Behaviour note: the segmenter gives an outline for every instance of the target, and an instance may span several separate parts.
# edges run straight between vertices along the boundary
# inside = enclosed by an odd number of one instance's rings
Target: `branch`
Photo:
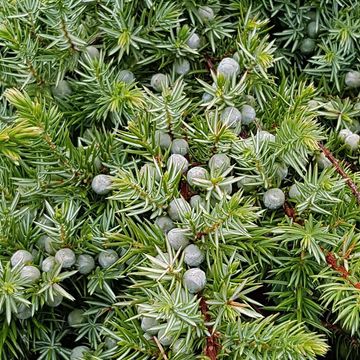
[[[169,360],[164,350],[164,349],[160,343],[156,336],[153,337],[153,338],[164,360]]]
[[[338,174],[340,174],[345,180],[348,186],[356,198],[358,203],[360,204],[360,192],[357,187],[356,185],[346,173],[340,166],[339,162],[326,147],[319,143],[319,146],[322,150],[324,154],[330,161],[334,166]]]
[[[212,326],[208,325],[207,324],[207,328],[210,334],[211,335],[207,337],[206,341],[206,345],[204,351],[204,355],[208,357],[212,360],[217,360],[217,358],[218,352],[221,346],[218,342],[219,334],[217,333],[213,333],[213,330]],[[203,315],[206,323],[209,323],[211,319],[210,320],[210,315],[208,311],[208,306],[204,297],[199,295],[200,299],[200,308],[201,312]]]

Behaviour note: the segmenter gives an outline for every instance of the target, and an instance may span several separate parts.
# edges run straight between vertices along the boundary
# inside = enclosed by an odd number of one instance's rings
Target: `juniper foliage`
[[[358,359],[360,351],[360,321],[359,150],[346,147],[338,132],[345,128],[356,134],[360,127],[360,2],[343,0],[294,1],[284,0],[198,0],[29,0],[0,2],[0,359],[75,359],[76,346],[86,346],[83,359],[213,359],[287,359],[291,360],[320,359],[327,354],[337,359]],[[206,274],[206,286],[199,294],[190,293],[183,276],[189,267],[184,263],[184,253],[171,247],[166,234],[172,227],[183,229],[184,236],[206,254],[200,269]],[[188,167],[200,166],[208,170],[208,178],[195,179],[191,187],[176,161],[168,162],[172,149],[160,140],[185,139],[189,145]],[[74,250],[78,262],[68,270],[55,263],[35,281],[29,281],[29,265],[41,269],[42,261],[65,247]],[[247,104],[256,110],[256,118],[248,124],[229,124],[221,116],[227,106],[240,109]],[[273,211],[264,207],[263,193],[277,187],[285,193],[285,205]],[[94,193],[91,180],[98,174],[110,175],[111,183],[106,196]],[[217,65],[227,56],[239,63],[240,74],[229,75],[217,72]],[[10,257],[19,249],[31,252],[33,261],[11,266]],[[167,218],[169,205],[176,198],[183,204],[173,219]],[[209,161],[215,154],[226,154],[230,164]],[[165,74],[156,89],[151,86],[153,74]],[[68,322],[68,315],[75,309],[81,309],[79,320]],[[190,70],[179,76],[178,65],[188,61]],[[96,263],[81,264],[79,255],[90,255]],[[193,195],[200,195],[199,202],[185,205]],[[289,197],[289,188],[295,183],[297,194]],[[152,325],[144,330],[144,318]],[[105,252],[115,249],[117,256]]]

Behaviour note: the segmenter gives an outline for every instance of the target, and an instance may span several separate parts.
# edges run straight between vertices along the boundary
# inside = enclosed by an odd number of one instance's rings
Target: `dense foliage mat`
[[[352,0],[230,0],[226,1],[164,0],[0,0],[0,359],[117,359],[121,360],[170,359],[254,359],[359,359],[360,337],[359,135],[360,129],[360,2]]]

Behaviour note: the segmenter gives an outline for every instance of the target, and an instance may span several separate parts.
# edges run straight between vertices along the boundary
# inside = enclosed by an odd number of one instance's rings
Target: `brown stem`
[[[162,346],[156,336],[153,337],[153,338],[164,360],[168,360],[168,358],[163,347]]]
[[[219,335],[219,333],[215,332],[213,332],[213,330],[212,326],[208,325],[207,324],[207,328],[210,334],[211,335],[207,337],[206,341],[206,345],[204,351],[204,355],[208,357],[212,360],[217,360],[217,358],[218,352],[221,346],[220,345],[218,341]],[[206,302],[206,300],[203,296],[199,295],[200,301],[200,310],[204,317],[206,323],[210,322],[210,315],[208,310],[208,306]]]
[[[326,147],[319,143],[319,147],[320,147],[324,154],[330,161],[334,166],[338,174],[340,174],[345,180],[348,186],[356,198],[358,203],[360,204],[360,192],[357,187],[356,185],[341,167],[338,161]]]

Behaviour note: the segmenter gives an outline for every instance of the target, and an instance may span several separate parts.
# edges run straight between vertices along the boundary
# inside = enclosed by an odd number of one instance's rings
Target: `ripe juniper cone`
[[[188,290],[191,293],[197,293],[201,291],[205,288],[206,282],[206,277],[205,272],[198,268],[193,268],[188,270],[187,270],[184,275],[183,280],[184,285]]]
[[[345,140],[349,135],[353,134],[352,131],[351,131],[348,129],[342,129],[339,133],[339,137],[342,141],[346,141]]]
[[[70,355],[70,360],[84,360],[85,356],[86,353],[90,351],[90,348],[86,346],[78,346],[74,348],[73,348]]]
[[[86,46],[85,52],[90,59],[93,60],[97,60],[100,58],[100,54],[99,50],[95,47],[93,46],[88,46],[87,48]]]
[[[148,177],[149,175],[151,179],[155,179],[156,181],[160,181],[161,179],[161,175],[158,171],[153,163],[147,163],[143,165],[140,170],[140,175],[145,176],[145,173],[148,173]]]
[[[90,273],[95,267],[95,262],[94,258],[90,255],[86,254],[82,254],[77,258],[77,262],[76,263],[79,273],[85,275]]]
[[[166,234],[167,233],[172,229],[176,226],[175,225],[171,219],[167,216],[160,216],[155,220],[155,224],[162,230],[162,232]]]
[[[207,22],[213,20],[215,16],[214,15],[214,11],[208,6],[201,6],[198,11],[198,14],[200,18],[203,22]]]
[[[53,298],[51,298],[49,297],[46,302],[46,304],[50,307],[57,307],[61,304],[63,300],[63,296],[59,294],[54,294]]]
[[[105,341],[105,345],[106,349],[112,349],[116,347],[117,347],[117,341],[114,339],[110,337],[106,337]]]
[[[66,80],[61,80],[57,85],[52,88],[52,92],[54,95],[55,96],[61,98],[66,98],[66,97],[71,95],[72,91],[70,86]]]
[[[188,266],[192,267],[196,267],[200,265],[204,260],[205,256],[203,252],[197,245],[192,244],[187,246],[184,250],[184,261]]]
[[[64,268],[68,268],[72,267],[75,263],[76,262],[76,258],[75,254],[72,250],[68,248],[63,248],[65,249],[61,249],[56,252],[55,257],[56,261]]]
[[[216,154],[212,156],[209,161],[209,167],[211,171],[215,173],[222,172],[226,170],[230,167],[230,158],[225,154]]]
[[[80,309],[75,309],[69,313],[67,319],[69,326],[74,327],[75,327],[80,324],[85,320],[84,313],[84,311]]]
[[[102,268],[107,268],[111,266],[117,261],[119,257],[116,251],[111,249],[103,251],[99,254],[98,261],[99,263]]]
[[[156,144],[160,146],[162,149],[166,150],[171,146],[172,142],[170,135],[163,131],[159,130],[158,129],[155,133],[155,138]]]
[[[41,268],[43,272],[48,272],[52,271],[55,267],[57,263],[57,262],[54,256],[48,256],[42,261]]]
[[[188,153],[189,149],[189,146],[186,140],[182,139],[174,139],[171,146],[171,150],[172,154],[179,154],[184,156]]]
[[[160,331],[159,329],[158,336],[159,342],[164,346],[170,346],[173,342],[174,340],[172,336],[166,335],[165,329],[161,329]]]
[[[323,169],[331,167],[332,165],[331,161],[323,154],[325,153],[320,153],[316,158],[319,169]]]
[[[244,105],[241,110],[241,118],[242,124],[247,125],[248,125],[254,121],[256,117],[256,113],[254,108],[252,106],[248,105]]]
[[[187,173],[187,180],[188,184],[192,186],[196,186],[197,185],[193,182],[196,182],[197,179],[201,180],[205,180],[209,178],[209,174],[207,170],[204,168],[198,166],[191,168]]]
[[[351,134],[346,137],[344,142],[347,147],[351,150],[353,151],[357,149],[358,149],[360,140],[360,136],[357,134]]]
[[[185,229],[177,228],[173,228],[168,232],[167,237],[169,243],[172,248],[177,251],[181,248],[185,248],[189,243],[188,235],[188,231]]]
[[[355,88],[360,87],[360,72],[358,71],[348,71],[350,72],[346,73],[345,80],[345,84],[350,88]]]
[[[167,81],[166,75],[161,73],[156,73],[158,74],[154,74],[151,79],[151,85],[154,90],[158,92],[162,92],[165,87],[166,87]]]
[[[168,214],[171,219],[175,221],[179,221],[184,216],[188,213],[191,212],[191,208],[188,202],[182,198],[176,198],[170,202],[168,210]]]
[[[126,83],[130,83],[134,81],[135,80],[135,76],[134,75],[131,71],[127,70],[121,70],[118,75],[118,80]]]
[[[167,162],[167,167],[170,168],[175,168],[177,172],[178,171],[183,173],[187,171],[188,167],[188,163],[187,159],[183,156],[179,154],[174,154],[170,156]]]
[[[187,74],[190,70],[190,63],[189,61],[185,59],[182,59],[175,62],[174,69],[175,67],[175,72],[179,75],[183,75]]]
[[[282,190],[277,188],[272,188],[274,189],[270,189],[264,193],[263,200],[265,207],[271,210],[274,210],[279,208],[283,206],[285,201],[285,196]]]
[[[298,189],[298,186],[295,184],[293,184],[289,189],[289,196],[291,199],[295,199],[301,195]]]
[[[204,199],[199,195],[195,195],[190,198],[190,204],[191,208],[195,208],[200,206],[205,207],[206,203]]]
[[[309,38],[305,38],[301,43],[300,48],[301,53],[305,55],[309,55],[312,54],[315,49],[316,45],[316,43],[313,39]]]
[[[32,311],[30,306],[26,306],[25,304],[20,304],[17,309],[16,317],[21,320],[25,320],[31,317],[32,315]]]
[[[242,117],[241,113],[237,108],[230,106],[231,107],[226,107],[222,112],[220,118],[223,124],[230,127],[235,127],[239,124],[241,124]]]
[[[39,269],[34,266],[28,265],[29,266],[24,266],[20,271],[20,277],[24,279],[29,283],[33,283],[39,280],[41,276]]]
[[[97,194],[100,195],[104,195],[108,194],[111,190],[112,180],[111,182],[111,177],[107,175],[106,175],[101,174],[97,175],[93,178],[91,186],[93,191]]]
[[[32,254],[25,250],[17,250],[12,256],[10,260],[11,264],[13,267],[17,265],[22,265],[33,262],[33,258]]]
[[[155,318],[147,317],[143,317],[141,321],[141,329],[151,335],[156,335],[158,332],[158,330],[152,328],[159,326],[160,324]]]
[[[217,68],[218,73],[222,75],[226,78],[230,78],[237,75],[239,73],[240,69],[238,62],[236,61],[232,58],[225,58],[223,59],[222,59],[218,66],[218,70]]]
[[[190,48],[195,50],[199,48],[200,46],[201,41],[200,36],[195,33],[193,33],[189,38],[187,42],[187,44]]]

